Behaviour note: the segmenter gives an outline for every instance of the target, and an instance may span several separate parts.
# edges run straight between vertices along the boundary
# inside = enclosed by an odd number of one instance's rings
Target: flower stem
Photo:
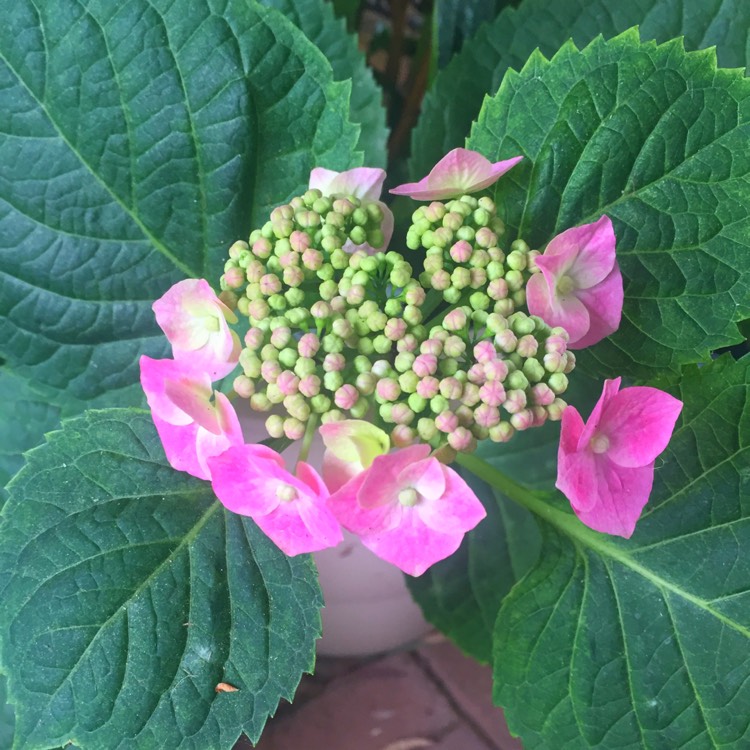
[[[307,459],[317,425],[318,419],[318,414],[312,414],[309,418],[307,423],[305,432],[297,461],[297,464]]]

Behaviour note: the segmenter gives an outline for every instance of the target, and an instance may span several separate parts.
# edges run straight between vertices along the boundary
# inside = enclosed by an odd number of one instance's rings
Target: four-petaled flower
[[[227,397],[219,392],[213,392],[209,374],[184,362],[173,360],[155,360],[143,355],[140,359],[141,383],[151,410],[152,418],[160,437],[169,463],[177,470],[184,471],[202,479],[211,479],[207,459],[224,451],[230,446],[242,443],[243,437],[237,416]]]
[[[451,151],[436,164],[427,176],[418,182],[403,184],[390,190],[392,194],[409,196],[413,199],[422,201],[448,199],[479,191],[488,187],[494,183],[506,172],[522,160],[523,156],[517,156],[510,159],[492,163],[479,153],[463,148],[456,148]]]
[[[296,555],[337,545],[343,538],[339,525],[326,504],[329,493],[322,479],[313,468],[304,462],[298,462],[295,475],[286,470],[283,457],[266,446],[245,444],[233,447],[209,460],[213,490],[222,504],[231,511],[251,518],[278,547],[288,555]]]
[[[563,413],[558,459],[557,486],[568,498],[575,513],[584,524],[598,531],[630,538],[653,485],[655,459],[667,446],[683,403],[669,394],[652,387],[628,387],[619,392],[620,378],[605,381],[602,394],[585,425],[576,408],[568,406]]]
[[[186,361],[196,368],[203,368],[214,381],[227,375],[237,364],[241,347],[238,335],[228,327],[228,323],[237,324],[237,317],[215,294],[205,279],[186,279],[175,284],[158,300],[152,305],[158,325],[162,328],[172,347],[174,358],[179,361]]]
[[[369,469],[360,473],[330,497],[329,504],[339,522],[350,531],[360,536],[362,543],[380,557],[394,564],[409,575],[419,576],[433,564],[451,555],[459,546],[465,533],[476,526],[486,513],[481,503],[461,477],[434,457],[429,457],[431,447],[420,444],[375,457]]]
[[[348,239],[343,249],[350,253],[362,248],[369,253],[386,250],[392,237],[394,226],[394,218],[392,212],[380,199],[386,173],[383,169],[362,167],[339,172],[319,167],[311,171],[308,188],[320,190],[326,196],[339,195],[356,197],[362,201],[363,206],[372,203],[378,206],[383,214],[381,229],[383,236],[383,243],[376,247],[372,247],[367,243],[356,245]]]
[[[615,254],[615,236],[611,221],[607,216],[602,216],[597,222],[566,230],[552,239],[543,254],[534,260],[541,273],[532,275],[526,286],[527,303],[530,314],[540,316],[548,325],[563,327],[570,335],[569,348],[579,349],[591,346],[617,330],[620,323],[623,301],[623,282]]]

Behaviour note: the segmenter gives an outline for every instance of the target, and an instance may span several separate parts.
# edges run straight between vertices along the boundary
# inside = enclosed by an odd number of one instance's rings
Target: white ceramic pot
[[[344,541],[336,547],[313,553],[325,602],[322,612],[322,637],[318,642],[317,653],[324,656],[365,656],[380,653],[409,645],[432,629],[409,594],[403,573],[397,568],[379,558],[361,544],[357,537],[344,530]],[[255,414],[240,418],[246,440],[257,441],[265,437],[260,416]],[[315,437],[307,461],[320,472],[324,449],[322,439]],[[296,462],[300,445],[298,441],[283,453],[289,468]]]

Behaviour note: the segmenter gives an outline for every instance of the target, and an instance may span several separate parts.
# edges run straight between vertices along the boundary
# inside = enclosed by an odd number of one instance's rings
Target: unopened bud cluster
[[[436,447],[445,442],[457,451],[473,451],[478,440],[489,438],[496,442],[507,442],[516,431],[543,424],[547,419],[559,420],[566,405],[559,397],[568,387],[567,374],[575,367],[575,357],[567,348],[568,334],[562,329],[551,329],[539,318],[516,312],[508,318],[498,314],[473,311],[468,306],[452,309],[439,324],[432,327],[418,348],[400,352],[393,362],[376,362],[379,378],[375,391],[378,413],[384,423],[392,425],[392,437],[396,445],[405,445],[420,440]]]
[[[382,244],[382,211],[377,205],[342,196],[325,197],[315,189],[272,211],[270,220],[246,241],[232,245],[221,281],[223,301],[249,320],[240,361],[243,373],[234,380],[234,391],[257,411],[268,413],[266,428],[271,437],[303,438],[309,420],[371,419],[389,432],[394,445],[402,447],[419,441],[468,453],[482,438],[504,443],[517,431],[560,418],[566,403],[560,399],[576,359],[567,349],[568,334],[516,309],[525,303],[525,283],[534,269],[534,253],[519,239],[504,252],[499,241],[505,229],[491,199],[466,196],[446,204],[435,202],[416,210],[406,244],[427,249],[423,272],[416,281],[411,265],[397,251],[371,253],[352,246]],[[429,327],[422,318],[427,289],[440,291],[447,306],[433,314]]]
[[[493,312],[507,317],[525,304],[525,285],[530,274],[536,271],[533,260],[539,252],[532,251],[523,240],[515,240],[505,252],[501,238],[505,232],[504,222],[496,215],[495,203],[488,197],[477,198],[467,195],[444,204],[436,201],[417,209],[412,216],[412,224],[407,235],[407,245],[412,249],[425,248],[426,256],[420,280],[424,286],[442,292],[443,300],[454,305],[468,305],[472,310]]]

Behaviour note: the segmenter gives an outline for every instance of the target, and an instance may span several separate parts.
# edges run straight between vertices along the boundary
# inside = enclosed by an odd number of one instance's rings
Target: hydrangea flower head
[[[465,533],[476,526],[486,513],[481,503],[459,475],[430,455],[430,446],[420,444],[375,457],[369,469],[360,473],[330,497],[329,504],[339,522],[346,528],[361,537],[362,543],[380,557],[392,563],[410,575],[419,576],[433,564],[451,555],[459,546]]]
[[[404,184],[390,190],[392,194],[408,196],[416,200],[441,200],[479,191],[493,184],[506,172],[524,158],[519,156],[493,163],[477,152],[462,148],[456,148],[451,151],[436,164],[427,176],[418,182]]]
[[[529,279],[526,289],[528,308],[532,315],[537,315],[550,325],[563,327],[570,336],[569,347],[577,349],[591,346],[617,330],[620,324],[623,302],[623,282],[615,254],[615,236],[611,221],[607,216],[602,216],[597,222],[566,230],[551,240],[544,253],[534,260],[541,273],[535,274]]]
[[[222,452],[232,445],[241,444],[243,439],[237,416],[227,397],[219,392],[212,392],[210,374],[179,361],[171,360],[155,360],[143,355],[140,360],[141,383],[151,409],[152,417],[162,442],[168,460],[175,469],[189,473],[202,479],[210,479],[208,458]]]
[[[364,208],[369,204],[377,206],[383,214],[381,229],[383,236],[383,243],[373,248],[367,243],[356,244],[350,240],[343,248],[349,253],[362,248],[368,252],[384,250],[388,247],[393,233],[394,225],[394,218],[392,212],[380,199],[386,173],[383,169],[363,167],[355,168],[342,172],[338,172],[320,167],[316,167],[310,172],[309,189],[319,189],[324,195],[331,196],[336,195],[356,197],[362,201]]]
[[[205,368],[214,380],[224,377],[237,365],[240,349],[239,336],[229,328],[228,323],[237,323],[237,316],[215,294],[205,279],[185,279],[175,284],[152,306],[158,323],[172,346],[173,354],[176,360],[189,361],[193,366]]]
[[[654,460],[666,449],[682,407],[682,402],[668,394],[652,387],[630,387],[619,391],[619,379],[605,381],[602,394],[586,424],[575,407],[569,406],[563,412],[556,485],[568,498],[575,513],[584,524],[598,531],[629,538],[650,495],[654,476]]]
[[[295,475],[286,470],[283,457],[266,446],[256,444],[235,446],[209,460],[213,489],[224,506],[233,512],[250,517],[282,551],[291,556],[337,545],[343,538],[339,525],[326,504],[329,493],[322,479],[313,468],[304,462],[298,462]]]

